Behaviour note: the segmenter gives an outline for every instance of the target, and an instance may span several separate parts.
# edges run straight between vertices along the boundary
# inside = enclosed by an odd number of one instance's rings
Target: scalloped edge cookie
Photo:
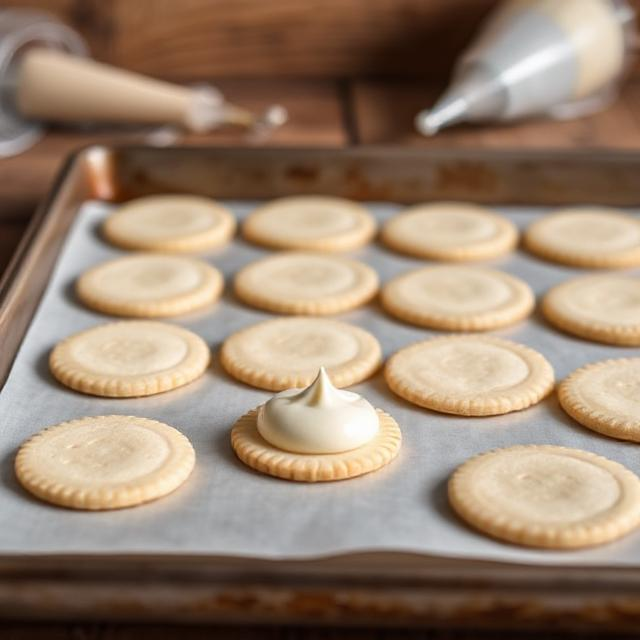
[[[448,484],[448,496],[451,507],[461,519],[475,529],[496,539],[521,545],[554,549],[573,549],[592,546],[609,542],[621,537],[636,528],[640,523],[640,479],[623,465],[587,451],[552,445],[520,445],[501,449],[497,449],[474,456],[459,466],[450,477]],[[572,457],[589,463],[607,471],[617,480],[625,493],[619,501],[603,513],[609,513],[608,517],[592,517],[596,522],[569,522],[562,524],[534,524],[524,521],[518,521],[517,517],[501,511],[485,501],[481,503],[474,496],[477,474],[481,474],[486,460],[502,456],[529,452],[534,450]]]
[[[151,318],[170,317],[188,313],[205,307],[212,304],[218,300],[223,290],[224,280],[220,271],[206,262],[188,257],[160,254],[143,253],[130,256],[125,256],[104,262],[91,268],[80,276],[75,285],[76,295],[83,304],[90,308],[105,314],[128,317]],[[147,257],[163,257],[169,260],[180,260],[199,270],[202,275],[202,281],[199,286],[189,291],[174,295],[161,297],[151,300],[118,300],[100,290],[93,280],[112,265],[117,265],[133,260],[143,261]],[[125,281],[122,287],[126,287]]]
[[[141,197],[124,203],[106,218],[101,227],[102,236],[111,244],[129,250],[175,253],[198,253],[221,247],[228,243],[236,232],[236,219],[231,211],[216,201],[202,196],[175,194],[163,194]],[[162,239],[144,237],[144,234],[132,234],[125,230],[120,229],[121,220],[134,211],[146,208],[151,209],[161,201],[165,203],[170,200],[185,208],[193,207],[206,208],[215,213],[218,222],[208,229],[194,233],[180,235],[174,232],[173,236]]]
[[[272,312],[295,315],[328,315],[340,313],[362,306],[375,297],[379,288],[379,281],[376,271],[364,263],[339,256],[314,252],[281,252],[248,264],[237,273],[234,279],[234,290],[237,297],[248,305]],[[261,282],[259,276],[264,268],[277,261],[288,258],[292,260],[299,259],[302,263],[310,257],[334,262],[351,270],[356,277],[356,281],[350,289],[332,295],[298,298],[294,296],[285,296],[269,290],[269,281]]]
[[[532,223],[526,230],[523,236],[523,245],[531,253],[545,260],[576,267],[587,268],[620,268],[640,266],[640,243],[635,247],[626,250],[599,254],[592,251],[577,251],[571,247],[571,239],[568,239],[566,247],[551,246],[545,242],[545,227],[552,225],[558,219],[554,216],[566,216],[575,213],[591,213],[600,214],[604,217],[609,218],[614,216],[636,225],[640,228],[640,221],[628,214],[614,208],[604,207],[576,207],[559,209],[544,216]]]
[[[258,407],[241,417],[234,425],[231,431],[231,445],[238,458],[246,465],[262,473],[284,479],[302,482],[318,482],[344,480],[375,471],[390,463],[399,454],[402,438],[400,428],[394,419],[380,409],[376,409],[380,420],[380,430],[372,441],[354,450],[335,454],[302,454],[285,451],[275,447],[262,438],[257,429],[256,422]]]
[[[621,358],[606,360],[588,364],[575,370],[558,385],[558,399],[561,406],[566,413],[583,426],[601,434],[614,438],[629,441],[640,442],[640,415],[635,419],[617,417],[613,414],[604,412],[588,405],[588,397],[578,391],[584,380],[584,377],[595,370],[611,367],[620,367],[632,362],[640,365],[640,358]]]
[[[413,270],[396,277],[385,284],[382,289],[380,299],[382,307],[391,315],[403,321],[423,327],[451,331],[486,331],[512,325],[528,317],[535,307],[535,298],[529,285],[519,278],[498,270],[475,266],[474,267],[457,266],[432,266]],[[513,294],[510,300],[497,307],[490,308],[483,312],[475,311],[466,315],[460,314],[431,311],[420,304],[419,300],[406,301],[399,298],[397,290],[406,280],[426,272],[436,273],[440,270],[451,269],[467,269],[475,273],[480,271],[496,280],[500,280],[509,286]]]
[[[185,385],[200,377],[206,371],[211,359],[211,352],[204,340],[194,333],[178,326],[158,322],[131,320],[99,325],[67,337],[55,346],[49,357],[49,366],[52,374],[62,384],[77,391],[91,395],[116,398],[149,396],[168,391]],[[120,376],[109,374],[98,374],[87,370],[75,362],[70,354],[70,350],[76,342],[86,335],[114,325],[122,325],[124,332],[130,323],[159,325],[166,331],[179,334],[189,346],[190,353],[179,365],[153,373],[130,376]]]
[[[456,262],[469,262],[497,258],[510,252],[518,245],[519,233],[516,227],[510,220],[488,208],[470,203],[443,201],[444,202],[425,203],[412,206],[391,217],[382,227],[381,240],[384,245],[402,254],[426,259]],[[475,217],[489,220],[495,224],[496,234],[490,238],[471,244],[455,246],[444,246],[430,243],[422,244],[417,240],[417,236],[403,229],[407,219],[402,217],[441,212],[447,209],[461,209]]]
[[[364,206],[354,201],[343,198],[331,196],[309,195],[307,196],[289,196],[276,199],[257,207],[245,220],[242,226],[242,236],[248,241],[255,244],[276,249],[305,250],[325,252],[340,252],[353,250],[362,247],[372,240],[377,230],[377,224],[374,218]],[[295,204],[302,208],[311,204],[316,208],[320,205],[330,206],[338,210],[342,210],[350,215],[354,214],[358,222],[354,228],[334,235],[303,238],[294,238],[287,234],[287,228],[273,229],[262,228],[264,218],[270,216],[277,218],[280,210],[286,210]]]
[[[341,330],[356,334],[362,347],[360,357],[353,359],[349,362],[327,367],[332,382],[336,387],[343,388],[360,382],[370,377],[382,364],[382,350],[380,344],[373,334],[357,326],[331,319],[299,316],[298,317],[280,318],[260,322],[233,333],[223,343],[219,353],[219,359],[222,366],[231,377],[254,387],[274,391],[280,391],[291,388],[307,387],[312,383],[318,373],[316,367],[306,375],[299,374],[275,375],[271,369],[259,366],[238,354],[238,344],[241,344],[247,334],[259,331],[261,327],[271,323],[280,323],[284,325],[290,322],[331,323]]]
[[[565,332],[584,339],[607,344],[629,346],[640,346],[640,319],[636,326],[611,323],[607,323],[578,318],[563,310],[560,303],[572,286],[593,280],[599,280],[609,278],[624,278],[633,279],[633,277],[619,274],[611,275],[592,275],[573,278],[554,286],[544,295],[541,305],[541,311],[546,319],[557,328]]]
[[[397,395],[414,404],[434,411],[465,416],[486,416],[499,415],[527,408],[539,402],[553,391],[555,381],[553,368],[543,355],[524,345],[492,336],[470,334],[438,337],[414,343],[394,353],[387,361],[384,371],[384,376],[388,386]],[[403,372],[402,359],[413,351],[421,350],[427,345],[455,342],[482,342],[496,345],[515,353],[528,363],[531,373],[526,379],[510,389],[501,389],[491,393],[483,392],[471,397],[458,397],[453,393],[430,392],[418,386]]]
[[[38,498],[49,503],[74,509],[89,510],[107,510],[136,506],[162,497],[176,490],[187,480],[195,465],[195,452],[187,437],[174,428],[158,421],[133,416],[112,415],[87,417],[61,423],[47,428],[32,436],[21,445],[16,456],[14,467],[17,479],[26,490]],[[117,439],[117,426],[134,424],[149,429],[165,439],[171,447],[171,454],[157,469],[136,479],[92,489],[77,488],[78,480],[74,479],[67,484],[54,481],[47,475],[47,468],[39,454],[39,448],[43,442],[65,430],[82,429],[87,431],[86,437],[90,437],[91,425],[98,423],[113,428],[113,437]]]

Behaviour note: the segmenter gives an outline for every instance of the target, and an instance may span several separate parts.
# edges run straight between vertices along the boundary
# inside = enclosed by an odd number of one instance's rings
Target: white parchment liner
[[[640,474],[640,446],[606,438],[578,426],[563,413],[553,396],[530,410],[493,418],[461,418],[432,413],[398,399],[387,389],[381,375],[351,388],[394,416],[403,430],[404,444],[399,458],[383,470],[351,481],[311,485],[293,483],[258,474],[237,461],[229,445],[229,430],[236,418],[267,399],[270,394],[235,382],[222,371],[217,361],[203,378],[183,389],[143,399],[99,399],[60,387],[48,373],[47,356],[54,343],[72,333],[110,320],[105,316],[83,309],[74,299],[72,285],[76,276],[94,264],[123,253],[101,241],[96,229],[110,207],[93,201],[82,208],[68,238],[46,292],[0,397],[0,455],[2,460],[0,554],[85,553],[108,554],[136,553],[223,554],[278,558],[310,557],[353,551],[378,550],[412,551],[431,555],[537,563],[640,566],[640,531],[614,544],[578,552],[531,551],[493,541],[464,527],[447,507],[445,486],[449,472],[470,456],[499,446],[548,443],[586,449],[614,459]],[[99,513],[74,512],[40,503],[21,490],[12,473],[16,447],[27,437],[46,426],[77,417],[112,413],[136,415],[161,420],[183,431],[196,447],[197,469],[186,485],[168,498],[138,508]],[[230,277],[242,266],[268,252],[236,240],[232,245],[204,257],[225,272],[227,293],[214,310],[174,321],[200,334],[216,352],[222,340],[232,331],[272,316],[243,306],[230,295]],[[537,314],[523,324],[494,333],[540,350],[552,363],[559,379],[583,364],[607,358],[640,354],[640,349],[615,348],[568,337],[551,328]],[[376,304],[337,317],[372,331],[383,344],[384,355],[436,333],[412,327],[387,317]],[[520,252],[491,264],[527,280],[538,296],[554,284],[585,271],[551,265]],[[374,244],[352,255],[376,267],[383,281],[425,262],[403,257]],[[501,209],[522,228],[542,213],[542,208]],[[397,205],[373,204],[371,209],[381,221],[400,209]],[[229,202],[240,218],[251,210],[254,202]]]

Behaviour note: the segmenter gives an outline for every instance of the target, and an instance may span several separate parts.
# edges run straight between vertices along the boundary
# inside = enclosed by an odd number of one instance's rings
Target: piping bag
[[[171,132],[185,131],[203,133],[228,124],[244,127],[252,134],[262,136],[286,121],[287,115],[283,107],[272,105],[262,114],[258,115],[226,101],[220,92],[211,85],[188,87],[162,81],[97,62],[89,57],[86,45],[78,34],[46,13],[29,10],[1,10],[0,15],[0,156],[14,155],[33,145],[42,134],[42,122],[83,123],[113,123],[158,126],[172,138]]]
[[[415,125],[420,133],[431,137],[443,128],[462,122],[500,122],[541,115],[564,119],[582,116],[605,108],[615,99],[619,85],[637,44],[634,12],[626,0],[506,0],[491,13],[474,41],[462,55],[455,67],[450,86],[432,108],[422,111],[416,116]]]

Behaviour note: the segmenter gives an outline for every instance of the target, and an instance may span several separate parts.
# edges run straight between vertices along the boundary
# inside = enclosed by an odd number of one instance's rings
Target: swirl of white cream
[[[325,454],[340,453],[358,448],[372,440],[379,431],[379,419],[376,411],[370,403],[358,394],[337,389],[332,384],[323,366],[313,384],[303,390],[291,389],[281,392],[260,407],[257,418],[257,428],[260,434],[265,440],[279,449],[302,454]]]

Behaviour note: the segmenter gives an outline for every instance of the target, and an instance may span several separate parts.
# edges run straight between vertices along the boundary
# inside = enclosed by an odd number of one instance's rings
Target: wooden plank
[[[445,77],[456,56],[469,40],[480,22],[498,0],[323,0],[180,0],[109,0],[29,0],[29,6],[46,9],[62,18],[86,37],[95,56],[99,59],[160,77],[188,80],[216,76],[259,76],[352,77],[366,75]],[[4,0],[3,6],[24,6],[24,0]],[[640,0],[631,0],[635,8],[640,8]]]
[[[456,0],[455,7],[439,0],[272,0],[268,2],[227,0],[185,0],[178,4],[170,0],[154,0],[154,21],[149,23],[149,1],[133,3],[120,0],[116,3],[115,30],[112,52],[114,61],[147,73],[171,73],[182,78],[214,74],[257,75],[351,76],[363,74],[441,74],[444,61],[452,60],[494,0]],[[148,56],[149,46],[153,47],[154,55]],[[147,35],[140,39],[141,28]]]
[[[245,132],[238,128],[227,128],[201,136],[190,135],[178,140],[180,144],[207,145],[245,145],[260,144],[268,146],[343,146],[347,141],[337,83],[325,81],[269,81],[264,80],[226,80],[216,83],[228,98],[238,104],[258,113],[262,112],[267,106],[276,102],[286,107],[290,115],[289,121],[265,140],[259,141],[248,139]],[[132,142],[144,142],[146,137],[139,131],[108,129],[93,130],[53,129],[32,149],[16,157],[0,160],[0,220],[30,215],[46,192],[65,157],[77,148],[93,143]]]
[[[106,3],[95,0],[30,0],[29,5],[51,11],[80,31],[87,39],[95,56],[102,60],[156,76],[187,80],[216,76],[266,76],[344,77],[364,74],[439,75],[448,70],[455,55],[467,41],[480,20],[496,0],[387,0],[215,0],[135,0],[112,0]],[[24,6],[24,0],[4,0],[6,6]]]
[[[416,113],[434,103],[443,86],[410,81],[360,81],[354,83],[351,94],[358,141],[364,144],[397,144],[433,148],[456,147],[508,149],[569,149],[573,148],[596,149],[640,150],[640,82],[635,81],[628,84],[617,102],[607,110],[597,114],[575,120],[559,122],[547,118],[508,124],[479,126],[463,125],[447,129],[432,138],[425,138],[415,131],[413,121]]]
[[[386,628],[367,629],[357,628],[271,626],[267,627],[177,625],[173,624],[137,624],[91,623],[31,622],[9,622],[0,624],[0,634],[3,640],[168,640],[179,637],[183,640],[266,640],[479,640],[532,640],[536,638],[547,640],[566,640],[567,635],[559,632],[541,631],[537,634],[533,631],[522,634],[511,631],[501,632],[484,631],[480,634],[473,629],[409,629]],[[598,635],[599,640],[604,640],[608,637],[614,640],[613,636]],[[571,636],[578,640],[588,636]]]
[[[100,59],[153,75],[184,80],[214,76],[279,76],[352,77],[360,75],[377,75],[443,77],[486,13],[496,4],[496,0],[307,0],[216,0],[135,0],[110,0],[30,0],[29,5],[51,11],[76,28],[87,38],[95,55]],[[4,0],[5,6],[24,6],[24,0]],[[635,7],[640,7],[640,0],[631,0]]]

